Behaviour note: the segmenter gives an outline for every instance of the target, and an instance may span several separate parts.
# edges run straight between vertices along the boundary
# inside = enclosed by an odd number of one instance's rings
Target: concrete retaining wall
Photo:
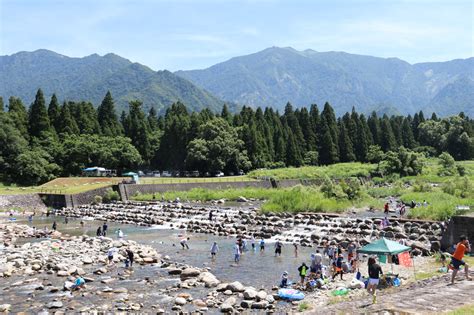
[[[244,188],[249,187],[265,188],[269,189],[272,188],[270,181],[243,181],[239,182],[220,182],[198,183],[187,183],[165,184],[127,184],[123,185],[123,190],[126,194],[120,196],[124,202],[126,199],[136,195],[138,191],[140,194],[159,193],[169,191],[187,191],[195,188],[214,189]],[[120,191],[122,192],[122,188]]]
[[[443,249],[448,249],[454,244],[458,244],[460,235],[466,235],[471,243],[471,253],[474,253],[473,247],[474,243],[474,217],[470,216],[453,216],[450,220],[447,228],[444,233],[441,241],[441,245]]]
[[[35,210],[38,211],[46,211],[46,206],[45,204],[38,194],[17,194],[15,195],[0,195],[0,209],[5,210],[13,210],[11,209],[20,210],[27,210],[31,211]]]

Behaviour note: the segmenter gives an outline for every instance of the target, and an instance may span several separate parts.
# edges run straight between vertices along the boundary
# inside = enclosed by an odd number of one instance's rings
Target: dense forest
[[[338,118],[328,102],[321,108],[314,104],[307,108],[294,108],[288,102],[283,113],[267,108],[257,108],[243,107],[239,113],[232,114],[225,104],[220,113],[215,113],[207,109],[197,112],[189,112],[184,104],[178,102],[171,105],[163,116],[158,116],[153,106],[146,114],[142,108],[142,102],[137,100],[129,103],[129,110],[118,115],[111,93],[107,93],[97,109],[89,102],[66,102],[59,104],[57,97],[53,94],[48,105],[40,88],[29,109],[18,97],[10,97],[7,104],[0,98],[0,181],[21,184],[37,184],[59,176],[80,175],[82,168],[89,166],[101,166],[121,172],[127,170],[169,170],[211,172],[219,170],[227,173],[266,167],[271,168],[288,166],[321,165],[353,161],[376,162],[381,152],[410,152],[435,157],[446,151],[457,160],[474,159],[474,121],[463,114],[440,119],[433,113],[429,118],[421,111],[413,116],[378,116],[374,113],[367,117],[353,110]]]

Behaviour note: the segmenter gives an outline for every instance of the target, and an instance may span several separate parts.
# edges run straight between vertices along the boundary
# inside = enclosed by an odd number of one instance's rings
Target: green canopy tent
[[[368,244],[357,250],[358,253],[373,255],[396,255],[411,250],[411,247],[406,246],[399,243],[382,237],[382,238]],[[393,262],[391,266],[393,274]],[[413,268],[414,266],[414,262],[413,260]]]

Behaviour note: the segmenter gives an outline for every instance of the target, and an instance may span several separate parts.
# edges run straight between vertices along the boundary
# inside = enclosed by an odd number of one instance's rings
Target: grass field
[[[5,185],[0,183],[0,194],[22,194],[43,192],[47,193],[70,194],[79,193],[115,184],[130,177],[61,177],[39,186],[22,187]],[[159,184],[182,183],[226,182],[245,181],[255,181],[255,179],[247,176],[231,176],[227,177],[216,177],[194,178],[157,177],[146,177],[140,178],[140,184]]]
[[[185,183],[197,183],[220,182],[227,182],[250,181],[255,181],[256,179],[244,175],[242,176],[236,176],[214,177],[191,177],[187,178],[167,177],[140,177],[140,184],[162,184]]]
[[[326,176],[335,179],[354,177],[368,177],[371,171],[375,170],[376,166],[375,164],[367,164],[352,162],[354,163],[342,163],[326,166],[308,166],[297,168],[293,167],[285,168],[256,170],[252,171],[247,175],[254,178],[271,177],[277,179],[324,179]]]
[[[466,169],[466,176],[438,176],[440,168],[437,159],[428,159],[422,174],[418,176],[406,177],[374,178],[372,182],[361,186],[359,197],[352,200],[345,198],[328,198],[320,191],[320,187],[312,186],[300,186],[283,189],[263,189],[253,188],[220,190],[194,189],[190,191],[170,192],[165,193],[165,199],[173,199],[179,197],[184,200],[194,200],[207,201],[219,199],[235,200],[240,196],[265,200],[261,211],[282,211],[293,212],[304,211],[327,212],[339,212],[353,208],[370,208],[381,209],[388,196],[398,197],[405,202],[413,200],[418,203],[429,202],[427,207],[417,207],[409,212],[409,217],[423,219],[444,220],[456,213],[456,206],[469,206],[474,211],[474,161],[457,162]],[[350,163],[343,163],[329,166],[273,169],[269,170],[254,170],[247,175],[252,178],[272,177],[276,179],[322,179],[327,176],[333,179],[342,179],[357,176],[368,176],[376,166],[372,164]],[[134,197],[138,200],[151,200],[153,195],[143,195]]]

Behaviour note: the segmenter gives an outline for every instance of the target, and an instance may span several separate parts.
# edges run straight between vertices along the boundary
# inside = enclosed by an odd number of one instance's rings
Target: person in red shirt
[[[468,240],[466,236],[461,234],[460,241],[457,245],[454,253],[452,257],[450,265],[453,267],[453,271],[452,275],[451,284],[454,284],[455,278],[459,269],[460,269],[460,266],[464,265],[466,279],[468,280],[472,280],[470,276],[469,275],[469,267],[467,263],[466,263],[462,260],[465,254],[471,251],[471,248]]]

